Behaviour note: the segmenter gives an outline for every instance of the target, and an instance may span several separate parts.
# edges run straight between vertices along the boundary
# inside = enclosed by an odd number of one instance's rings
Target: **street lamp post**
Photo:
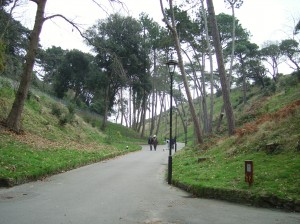
[[[175,122],[175,139],[174,137],[175,141],[175,153],[177,150],[177,114],[178,116],[177,112],[178,114],[178,110],[179,109],[175,108],[175,115],[176,113]]]
[[[185,134],[185,147],[187,144],[187,128],[188,122],[187,124],[187,119],[186,117],[185,124],[185,128],[184,126]]]
[[[168,184],[171,184],[172,178],[172,141],[173,143],[172,136],[172,106],[173,88],[173,76],[177,63],[178,65],[177,61],[173,60],[172,57],[171,58],[166,64],[167,64],[170,76],[170,132],[169,145],[169,149],[168,166]]]

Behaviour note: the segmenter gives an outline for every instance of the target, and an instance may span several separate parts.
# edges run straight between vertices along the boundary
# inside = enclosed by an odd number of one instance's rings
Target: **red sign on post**
[[[245,163],[245,182],[248,182],[249,184],[249,186],[251,186],[254,180],[253,177],[253,161],[249,160],[246,160]]]

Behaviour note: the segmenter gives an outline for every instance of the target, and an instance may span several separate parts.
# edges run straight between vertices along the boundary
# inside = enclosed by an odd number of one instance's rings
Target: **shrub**
[[[60,118],[63,113],[62,108],[58,103],[54,103],[52,106],[52,110],[51,113],[57,117]]]
[[[1,40],[0,41],[0,72],[2,72],[5,68],[5,53],[6,47],[5,43]]]
[[[279,87],[286,90],[290,88],[288,87],[293,87],[297,85],[298,84],[297,79],[297,77],[295,76],[291,76],[290,75],[282,77],[279,81]]]
[[[11,90],[12,86],[10,81],[9,83],[9,81],[5,79],[1,79],[0,82],[0,86],[1,88],[0,89],[5,88],[10,88]]]
[[[270,83],[263,89],[263,95],[265,96],[269,96],[273,95],[276,91],[276,84],[274,81]]]
[[[72,123],[74,119],[74,115],[72,114],[68,114],[63,116],[59,119],[59,124],[62,126],[64,126],[68,123]]]
[[[70,114],[75,114],[75,105],[70,103],[68,106],[68,110]]]

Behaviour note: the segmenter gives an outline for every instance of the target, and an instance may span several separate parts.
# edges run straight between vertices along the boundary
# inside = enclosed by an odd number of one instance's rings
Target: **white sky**
[[[261,47],[264,42],[269,41],[280,41],[287,38],[291,38],[293,29],[300,18],[300,0],[244,0],[244,3],[240,9],[236,9],[236,15],[243,27],[250,31],[252,36],[251,41],[257,44]],[[159,0],[120,0],[126,4],[126,10],[115,4],[113,9],[109,3],[108,5],[108,0],[96,0],[102,4],[106,4],[105,11],[102,10],[90,0],[48,0],[46,10],[46,15],[61,14],[81,25],[85,29],[93,25],[99,19],[107,18],[106,12],[113,13],[118,12],[138,18],[140,12],[145,12],[156,21],[165,26],[161,21],[162,17]],[[87,53],[90,49],[85,45],[81,36],[69,25],[61,19],[55,19],[45,23],[40,37],[40,43],[45,49],[53,45],[62,47],[64,49],[78,49]],[[14,15],[18,19],[27,27],[31,28],[34,20],[35,12],[35,4],[28,0],[25,0],[28,4],[18,8]],[[227,14],[231,15],[231,10],[226,8],[224,0],[213,0],[216,14],[223,12]],[[174,0],[175,3],[180,3],[180,0]],[[164,4],[168,4],[166,0],[163,0]]]
[[[244,3],[240,9],[236,9],[236,15],[243,27],[247,29],[252,35],[251,41],[261,46],[265,41],[279,41],[283,39],[292,37],[292,30],[296,23],[300,18],[300,0],[244,0]],[[87,28],[93,25],[97,19],[104,18],[108,15],[90,0],[48,0],[46,8],[47,15],[56,14],[62,14],[77,23],[82,24],[82,27]],[[71,49],[75,48],[84,51],[88,51],[88,47],[84,44],[82,39],[78,32],[60,18],[45,22],[42,32],[40,44],[45,48],[53,46],[60,46],[64,49]],[[161,23],[162,17],[159,0],[122,0],[126,5],[125,9],[115,4],[113,8],[106,0],[97,0],[102,4],[106,4],[105,8],[108,13],[118,12],[138,18],[138,16],[141,12],[145,12],[156,21]],[[19,8],[15,15],[26,26],[30,28],[34,20],[35,8],[35,4],[30,1],[27,5]],[[216,14],[223,12],[231,15],[231,10],[227,9],[223,0],[214,0]],[[166,0],[163,0],[164,4],[167,4]],[[180,0],[174,1],[180,4]]]

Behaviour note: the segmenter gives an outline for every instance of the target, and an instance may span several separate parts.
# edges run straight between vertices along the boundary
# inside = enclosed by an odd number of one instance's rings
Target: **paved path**
[[[168,151],[163,151],[163,146],[159,146],[157,151],[150,151],[146,145],[141,152],[131,153],[125,156],[76,169],[65,173],[53,176],[44,180],[30,183],[8,189],[0,189],[0,224],[7,224],[115,224],[236,224],[300,224],[300,214],[282,212],[274,210],[254,208],[220,201],[194,198],[189,194],[167,184],[164,178],[167,163]]]

